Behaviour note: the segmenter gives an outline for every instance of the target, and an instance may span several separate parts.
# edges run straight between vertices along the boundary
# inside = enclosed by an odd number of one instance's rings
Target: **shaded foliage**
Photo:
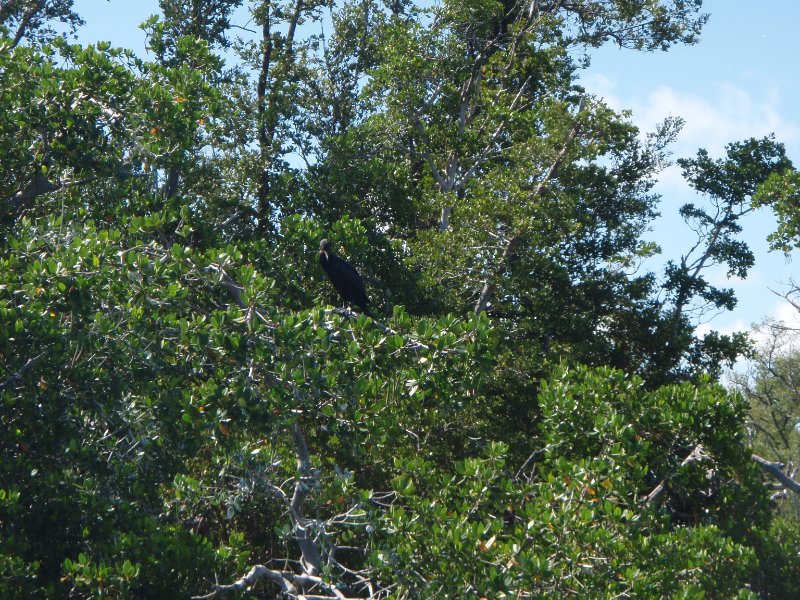
[[[406,1],[321,3],[161,0],[162,15],[144,23],[154,61],[102,44],[86,47],[53,38],[45,21],[30,20],[16,39],[24,9],[42,7],[38,17],[75,19],[70,2],[4,3],[0,49],[0,560],[0,596],[14,598],[164,598],[207,593],[261,565],[264,578],[240,584],[255,595],[451,598],[518,596],[784,597],[797,572],[797,528],[772,518],[772,506],[745,439],[745,404],[715,383],[722,367],[746,349],[745,336],[696,335],[697,308],[733,306],[735,297],[705,280],[705,268],[720,263],[740,277],[753,265],[737,219],[759,205],[771,205],[783,219],[777,240],[791,246],[794,172],[782,146],[771,138],[733,143],[720,160],[703,151],[679,164],[705,201],[682,208],[698,238],[662,275],[639,270],[659,249],[645,238],[660,205],[652,188],[681,122],[670,117],[649,135],[580,87],[576,79],[592,49],[608,41],[647,51],[695,41],[705,19],[699,1],[468,2],[418,6]],[[327,236],[363,277],[374,320],[343,313],[318,261],[319,241]],[[233,22],[246,7],[258,29],[252,38],[235,39]]]

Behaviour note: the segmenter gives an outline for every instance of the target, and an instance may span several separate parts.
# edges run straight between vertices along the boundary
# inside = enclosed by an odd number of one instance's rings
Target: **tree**
[[[358,133],[339,135],[335,160],[309,172],[312,178],[321,173],[327,182],[345,170],[337,180],[350,181],[349,171],[359,169],[357,194],[338,184],[336,194],[351,201],[342,209],[349,212],[378,194],[393,196],[398,186],[415,219],[392,220],[392,214],[374,226],[404,239],[419,277],[416,290],[405,292],[415,311],[428,313],[454,306],[488,312],[510,332],[509,346],[533,342],[532,352],[557,360],[569,355],[579,361],[639,368],[653,385],[686,377],[725,361],[742,349],[741,341],[712,336],[704,341],[693,339],[694,324],[669,316],[658,301],[659,286],[652,275],[630,277],[625,271],[656,249],[642,238],[655,215],[658,197],[650,193],[657,174],[667,163],[667,146],[681,126],[680,119],[669,119],[642,142],[635,127],[600,102],[586,96],[574,81],[585,53],[609,40],[638,49],[668,48],[673,43],[692,42],[705,20],[697,3],[666,3],[655,11],[641,5],[631,10],[617,3],[539,4],[529,6],[488,2],[463,7],[446,3],[429,11],[409,12],[409,18],[367,21],[356,12],[344,25],[367,40],[372,36],[384,40],[376,57],[371,42],[360,43],[350,65],[376,64],[367,71],[363,97],[377,109],[363,121],[345,124]],[[682,331],[672,360],[664,360],[662,349],[670,337],[669,322]],[[365,156],[379,158],[373,181],[364,181],[372,171],[361,171]],[[572,309],[565,311],[552,298],[567,299]],[[379,136],[377,144],[362,140]]]
[[[23,41],[27,41],[33,46],[53,40],[57,35],[52,22],[57,21],[68,26],[70,31],[74,33],[78,26],[82,25],[83,21],[73,10],[73,0],[5,0],[0,7],[0,27],[6,28],[10,33],[9,40],[5,41],[11,48],[15,47]]]
[[[186,44],[185,51],[194,55],[194,69],[186,65],[171,69],[139,61],[128,51],[113,49],[105,43],[85,48],[58,40],[40,49],[20,46],[0,52],[3,103],[8,109],[0,120],[0,135],[16,142],[3,146],[0,192],[5,201],[0,216],[5,232],[24,215],[32,217],[82,207],[91,218],[106,219],[116,210],[140,215],[166,208],[165,198],[149,196],[147,186],[155,183],[151,176],[185,158],[187,150],[197,145],[215,93],[204,73],[216,65],[203,46]],[[89,196],[80,193],[90,187],[101,190]],[[170,208],[177,214],[180,207],[173,204]]]
[[[294,598],[468,597],[598,595],[787,597],[799,575],[796,528],[773,517],[767,484],[785,472],[746,446],[744,402],[712,381],[722,353],[696,339],[683,302],[676,345],[664,352],[676,319],[657,276],[635,270],[656,249],[643,237],[658,205],[651,189],[680,121],[672,118],[648,136],[576,84],[576,74],[594,46],[610,41],[648,51],[694,40],[703,22],[699,2],[451,3],[424,9],[407,2],[247,4],[260,30],[251,41],[233,39],[237,2],[163,2],[163,16],[146,22],[155,61],[100,45],[0,43],[0,142],[3,204],[0,242],[0,597],[213,597],[230,591]],[[721,202],[749,202],[762,179],[773,180],[779,145],[765,141],[732,146],[729,157],[717,163],[704,155],[685,164],[698,188]],[[320,239],[333,239],[364,276],[376,318],[358,318],[340,310],[316,258]],[[701,239],[701,263],[684,301],[692,299],[705,264],[730,257]],[[224,69],[223,54],[238,51],[242,64]]]
[[[151,47],[160,63],[176,65],[188,57],[181,56],[180,38],[187,38],[206,41],[212,47],[228,48],[232,45],[228,37],[231,26],[231,16],[234,10],[242,6],[243,0],[214,0],[210,1],[188,0],[159,0],[163,18],[158,36],[151,40]]]
[[[754,198],[754,204],[758,206],[771,206],[778,218],[779,223],[777,231],[769,236],[772,249],[788,253],[800,243],[800,219],[797,208],[800,197],[800,173],[794,170],[788,170],[783,172],[772,174],[757,192]]]
[[[795,479],[800,461],[800,432],[797,427],[800,422],[800,384],[797,380],[798,356],[796,333],[788,329],[781,323],[765,322],[756,329],[754,333],[765,335],[766,339],[757,350],[747,371],[732,375],[733,385],[750,404],[747,426],[751,444],[754,452],[784,466],[786,475]],[[777,497],[789,498],[786,503],[791,507],[786,513],[800,519],[800,498],[795,494],[790,494],[784,489],[775,493]]]
[[[690,203],[681,207],[680,213],[695,233],[696,242],[677,264],[671,261],[667,265],[663,287],[671,304],[670,311],[671,330],[666,341],[667,351],[662,354],[662,360],[677,362],[681,360],[681,351],[674,352],[682,333],[686,313],[693,309],[698,315],[710,310],[733,309],[736,300],[732,289],[723,289],[710,285],[701,274],[709,268],[718,265],[727,266],[727,276],[745,278],[754,261],[754,256],[746,244],[735,236],[741,232],[740,219],[757,208],[758,204],[754,200],[759,188],[774,175],[793,172],[792,162],[786,157],[784,146],[768,136],[760,140],[752,139],[727,145],[725,159],[712,160],[706,150],[700,150],[696,158],[678,160],[684,176],[693,188],[707,196],[710,202],[710,209]],[[747,344],[744,335],[722,336],[712,334],[706,336],[697,346],[710,346],[710,361],[704,359],[702,369],[714,372],[715,366],[725,361],[731,366],[738,356],[746,352]]]

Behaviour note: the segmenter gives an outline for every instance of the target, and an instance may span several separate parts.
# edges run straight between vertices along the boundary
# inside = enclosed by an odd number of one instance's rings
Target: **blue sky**
[[[667,116],[681,116],[687,123],[672,150],[675,158],[694,155],[699,148],[705,148],[715,157],[722,157],[726,143],[774,133],[786,146],[789,157],[800,166],[800,79],[796,62],[800,52],[800,0],[704,0],[704,11],[712,15],[698,45],[672,48],[669,52],[642,53],[609,46],[593,53],[592,66],[582,75],[582,84],[617,109],[633,109],[633,121],[647,132]],[[709,275],[714,284],[734,287],[740,303],[732,313],[721,313],[700,327],[725,332],[744,330],[768,316],[784,319],[800,327],[800,317],[791,306],[769,290],[782,291],[792,276],[800,283],[800,252],[788,260],[780,253],[768,253],[765,239],[775,226],[770,215],[764,211],[747,218],[743,238],[756,253],[756,264],[746,281],[728,280],[722,268]],[[158,0],[75,0],[76,11],[88,22],[78,33],[81,42],[105,40],[132,50],[146,59],[144,35],[137,27],[148,15],[158,13]],[[650,237],[664,248],[661,259],[678,259],[690,240],[690,233],[676,216],[680,204],[703,201],[683,182],[676,166],[663,173],[657,190],[663,197],[660,209],[663,216],[655,224]],[[647,267],[658,269],[658,262]]]
[[[800,167],[800,82],[796,61],[800,53],[800,39],[797,28],[800,23],[800,3],[796,0],[705,0],[704,9],[711,17],[698,44],[674,48],[668,52],[644,53],[606,47],[594,54],[591,67],[583,76],[583,84],[618,109],[632,108],[634,121],[644,130],[652,130],[655,124],[668,115],[681,116],[687,123],[672,150],[675,158],[694,155],[699,147],[705,148],[715,157],[722,157],[726,143],[774,133],[786,146],[789,157]],[[749,216],[744,222],[743,238],[756,254],[756,264],[746,281],[728,280],[721,268],[710,276],[715,283],[735,288],[739,304],[733,312],[719,315],[701,327],[727,332],[745,329],[766,317],[778,317],[800,327],[797,310],[769,290],[783,291],[791,277],[800,282],[797,251],[787,260],[782,253],[768,253],[765,238],[774,228],[774,220],[767,211]],[[656,223],[651,237],[663,246],[663,258],[679,258],[691,234],[675,216],[680,205],[703,200],[683,182],[678,167],[663,172],[657,191],[663,195],[660,209],[663,216]]]

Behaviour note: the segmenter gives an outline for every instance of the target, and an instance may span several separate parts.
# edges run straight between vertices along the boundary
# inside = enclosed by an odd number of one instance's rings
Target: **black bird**
[[[329,239],[322,239],[320,246],[320,263],[334,287],[345,303],[357,304],[365,315],[371,316],[368,306],[368,301],[363,280],[359,273],[350,263],[334,254],[331,249],[331,245]]]

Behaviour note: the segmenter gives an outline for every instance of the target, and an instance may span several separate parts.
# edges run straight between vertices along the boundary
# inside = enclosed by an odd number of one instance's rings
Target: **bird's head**
[[[325,255],[325,256],[327,260],[329,252],[331,252],[331,244],[329,240],[327,239],[323,239],[320,244],[320,253]]]

